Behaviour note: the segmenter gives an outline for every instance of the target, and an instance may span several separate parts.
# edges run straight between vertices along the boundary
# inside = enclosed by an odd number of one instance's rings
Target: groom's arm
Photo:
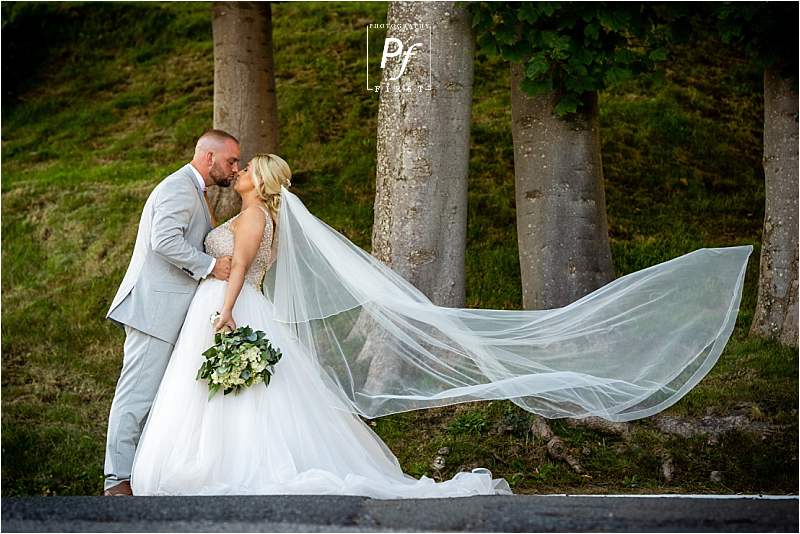
[[[185,187],[177,182],[171,190],[163,189],[155,200],[153,210],[153,218],[151,230],[151,245],[153,252],[157,253],[167,261],[181,269],[194,279],[199,280],[208,275],[213,269],[215,259],[187,242],[185,236],[191,217],[191,209],[192,205],[191,196],[196,192],[189,187]]]

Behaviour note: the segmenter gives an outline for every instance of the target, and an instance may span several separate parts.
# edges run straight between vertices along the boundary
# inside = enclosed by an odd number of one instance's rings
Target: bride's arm
[[[232,316],[232,311],[243,286],[245,276],[258,251],[263,235],[266,222],[262,210],[255,206],[245,210],[230,226],[234,234],[234,247],[232,263],[223,306],[220,312],[220,318],[216,326],[216,330],[223,328],[227,324],[234,330],[236,326]]]

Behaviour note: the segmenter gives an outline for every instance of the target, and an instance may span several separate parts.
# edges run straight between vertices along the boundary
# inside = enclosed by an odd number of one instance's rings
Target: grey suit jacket
[[[161,181],[150,194],[141,215],[136,243],[130,265],[106,316],[120,326],[127,325],[170,343],[175,343],[194,294],[200,281],[210,269],[213,259],[203,252],[203,242],[211,227],[210,216],[200,186],[188,164]]]

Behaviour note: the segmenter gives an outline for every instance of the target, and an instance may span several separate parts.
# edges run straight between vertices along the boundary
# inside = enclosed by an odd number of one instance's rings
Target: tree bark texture
[[[414,43],[419,43],[398,80],[389,80],[400,75],[403,55],[387,62],[384,68],[378,118],[376,191],[372,240],[372,254],[393,269],[429,297],[437,305],[461,308],[465,301],[465,258],[467,203],[467,182],[473,75],[474,38],[466,9],[451,2],[391,2],[386,23],[398,25],[387,30],[387,37],[400,39],[406,52]],[[371,359],[365,390],[370,391],[386,390],[391,379],[402,376],[401,362],[386,345],[382,335],[367,324],[356,326],[358,332],[369,332],[361,354]],[[410,92],[396,91],[397,86]]]
[[[763,162],[765,177],[765,216],[763,229],[757,306],[750,332],[759,336],[775,339],[788,346],[798,347],[798,94],[795,80],[785,79],[780,76],[777,68],[767,68],[764,74],[764,149]]]
[[[372,253],[422,291],[436,304],[447,306],[463,306],[465,299],[464,261],[466,239],[467,191],[474,42],[465,8],[455,8],[452,2],[391,2],[388,15],[388,24],[432,24],[432,70],[426,53],[414,52],[400,80],[388,81],[399,74],[402,61],[398,58],[386,64],[383,74],[383,83],[408,87],[412,92],[381,91],[378,123],[376,192],[372,241]],[[428,49],[429,29],[423,28],[390,29],[386,36],[400,39],[406,49],[416,42]],[[419,86],[427,87],[432,74],[432,89],[418,91]]]
[[[596,91],[587,94],[587,111],[565,121],[552,113],[557,97],[552,93],[531,97],[518,88],[524,72],[520,63],[511,63],[512,97],[512,133],[514,145],[514,155],[518,241],[523,294],[524,309],[550,309],[564,306],[613,280],[614,275],[608,234]]]
[[[228,132],[240,139],[242,167],[256,152],[278,152],[278,125],[272,41],[271,7],[269,2],[214,2],[212,23],[214,47],[214,127]],[[213,187],[209,192],[210,201],[219,221],[224,221],[240,211],[241,200],[233,189]]]

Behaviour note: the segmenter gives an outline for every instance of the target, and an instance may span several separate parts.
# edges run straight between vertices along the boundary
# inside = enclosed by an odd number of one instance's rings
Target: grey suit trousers
[[[130,479],[135,452],[143,427],[169,360],[173,348],[172,344],[125,325],[126,338],[124,345],[124,355],[122,368],[109,414],[105,463],[105,489],[109,489],[122,481]]]

